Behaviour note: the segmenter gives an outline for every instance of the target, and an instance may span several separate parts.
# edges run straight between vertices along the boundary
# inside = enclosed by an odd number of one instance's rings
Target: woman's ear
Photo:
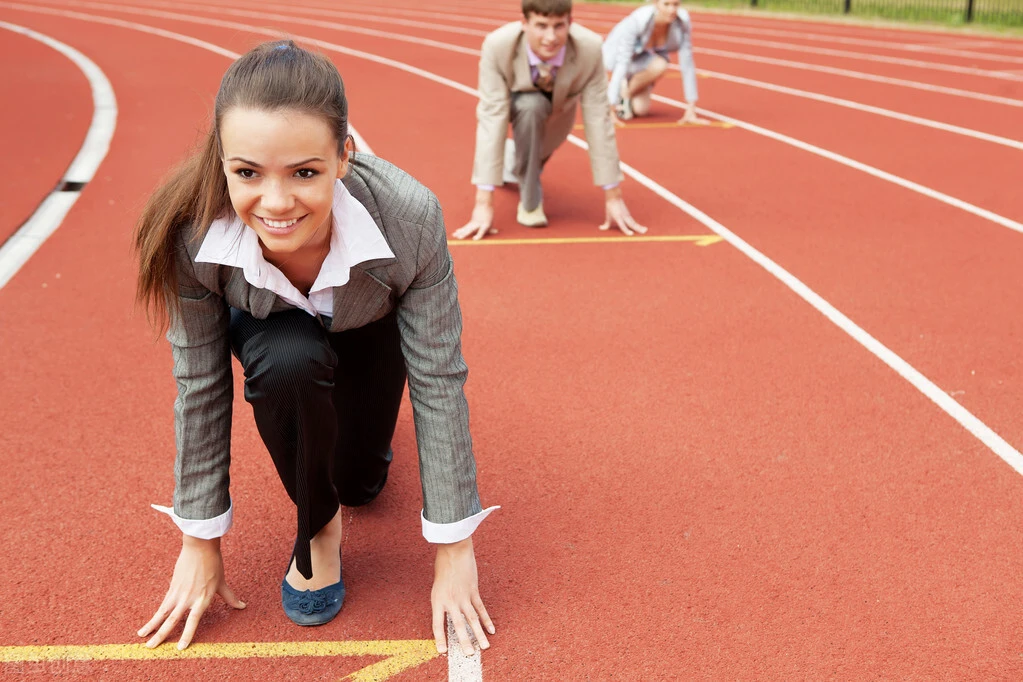
[[[347,173],[351,162],[351,156],[354,151],[354,142],[352,136],[348,136],[341,152],[339,160],[338,173],[337,177],[340,179],[344,177]]]

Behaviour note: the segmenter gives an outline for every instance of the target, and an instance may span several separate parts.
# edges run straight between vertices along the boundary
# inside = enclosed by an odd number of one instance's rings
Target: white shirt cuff
[[[185,535],[201,539],[214,539],[225,535],[232,525],[233,521],[233,500],[226,512],[214,518],[201,520],[185,519],[176,515],[173,508],[152,504],[152,508],[168,515]]]
[[[618,182],[614,182],[616,183],[612,183],[605,185],[601,186],[602,190],[607,191],[615,188],[619,186],[621,184]]]
[[[479,190],[488,191],[495,191],[495,185],[489,184],[477,184],[476,186]]]
[[[430,543],[443,544],[455,543],[470,537],[477,528],[490,513],[500,508],[500,506],[492,506],[476,514],[456,522],[448,523],[434,523],[427,520],[421,511],[422,532],[425,539]]]

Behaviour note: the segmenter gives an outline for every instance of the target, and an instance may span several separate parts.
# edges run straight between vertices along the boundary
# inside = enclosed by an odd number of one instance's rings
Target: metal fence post
[[[965,21],[968,23],[973,21],[974,0],[967,0],[967,5],[966,10]]]
[[[851,11],[851,0],[844,0],[844,5],[843,10],[845,14],[849,14]],[[971,4],[973,0],[968,0]]]

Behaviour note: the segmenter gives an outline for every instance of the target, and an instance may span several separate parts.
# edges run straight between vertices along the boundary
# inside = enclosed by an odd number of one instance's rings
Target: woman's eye
[[[301,169],[296,172],[299,178],[306,179],[310,179],[318,175],[318,172],[312,169]]]
[[[251,169],[243,168],[235,171],[237,175],[244,179],[250,179],[255,176],[255,172]]]

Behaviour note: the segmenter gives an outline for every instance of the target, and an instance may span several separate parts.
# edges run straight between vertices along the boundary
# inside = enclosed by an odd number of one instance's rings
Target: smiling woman
[[[300,111],[264,111],[259,109],[236,107],[224,116],[221,125],[221,139],[227,183],[233,209],[242,221],[258,234],[264,258],[279,269],[299,291],[309,291],[330,249],[332,229],[330,223],[334,184],[346,174],[352,149],[349,137],[340,155],[329,127],[323,117]]]
[[[424,503],[421,521],[425,539],[437,544],[432,624],[439,651],[446,652],[445,613],[454,621],[464,652],[472,653],[466,624],[484,649],[495,629],[480,598],[471,534],[492,510],[480,506],[464,390],[466,371],[460,348],[461,318],[441,210],[435,196],[403,171],[376,157],[355,154],[348,130],[348,106],[341,77],[330,60],[302,49],[289,40],[258,46],[231,65],[217,94],[212,125],[201,152],[182,166],[152,195],[139,221],[134,242],[140,265],[137,296],[168,333],[179,392],[175,406],[176,448],[174,508],[160,507],[182,529],[182,547],[167,595],[152,619],[138,631],[155,647],[187,616],[178,648],[189,645],[201,616],[217,593],[237,609],[245,607],[227,585],[219,543],[234,519],[229,480],[233,352],[245,370],[245,396],[285,489],[296,505],[296,540],[281,586],[282,607],[300,625],[325,624],[339,613],[345,594],[340,553],[340,506],[369,504],[383,488],[392,456],[390,445],[407,379],[415,417]]]

